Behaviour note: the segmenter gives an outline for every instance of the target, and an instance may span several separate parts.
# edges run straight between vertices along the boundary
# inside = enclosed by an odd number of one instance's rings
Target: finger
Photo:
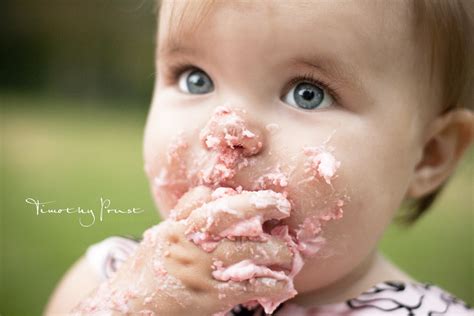
[[[196,294],[203,293],[209,290],[212,284],[212,279],[207,277],[203,277],[203,275],[211,275],[211,270],[212,261],[208,254],[199,249],[191,242],[185,238],[184,233],[185,227],[178,222],[169,222],[174,223],[172,228],[165,234],[164,241],[166,245],[166,249],[163,253],[163,265],[167,272],[175,277],[190,291]]]
[[[290,277],[284,280],[277,280],[270,278],[258,278],[253,281],[249,281],[250,286],[249,291],[249,299],[257,301],[264,309],[266,314],[272,314],[275,310],[281,303],[286,301],[295,296],[296,296],[297,292],[294,287],[293,281]]]
[[[263,190],[259,191],[243,191],[239,194],[226,196],[207,203],[191,212],[185,223],[188,227],[187,234],[198,232],[220,237],[239,236],[256,237],[261,236],[263,232],[262,227],[263,222],[273,219],[279,220],[289,216],[291,207],[289,202],[283,194],[268,190]]]
[[[254,241],[246,241],[236,240],[234,241],[226,239],[221,240],[212,254],[214,259],[214,260],[222,262],[223,266],[229,266],[247,259],[251,259],[255,264],[270,267],[273,269],[278,269],[291,270],[293,261],[293,254],[286,242],[277,237],[266,235],[266,242]]]
[[[215,287],[218,294],[218,298],[225,304],[229,306],[234,306],[240,304],[248,304],[250,305],[255,302],[263,306],[267,314],[270,314],[277,308],[279,304],[295,296],[297,293],[294,288],[293,281],[289,278],[278,280],[271,278],[255,278],[255,279],[239,282],[230,281],[217,283]]]
[[[181,197],[176,205],[170,214],[170,218],[174,220],[181,220],[187,218],[192,211],[197,208],[210,201],[211,199],[212,190],[205,186],[196,186],[188,191]]]

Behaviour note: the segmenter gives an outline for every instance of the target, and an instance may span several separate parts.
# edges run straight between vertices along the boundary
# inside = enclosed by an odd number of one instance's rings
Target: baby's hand
[[[288,216],[290,209],[289,202],[280,194],[271,191],[243,192],[227,191],[218,189],[212,194],[209,188],[196,187],[183,196],[172,214],[172,220],[167,220],[145,232],[144,238],[137,251],[120,269],[111,281],[100,287],[92,297],[82,303],[77,310],[84,312],[103,310],[114,310],[121,313],[132,312],[154,312],[159,315],[210,315],[226,311],[239,304],[262,304],[267,312],[272,312],[279,304],[295,295],[292,278],[285,273],[293,269],[294,257],[291,247],[291,239],[285,238],[285,230],[276,228],[279,236],[264,233],[262,223],[273,219],[278,220]]]
[[[179,240],[175,234],[170,237],[176,242],[169,246],[169,256],[165,257],[165,267],[168,272],[181,280],[186,287],[204,295],[214,311],[227,310],[233,306],[243,303],[253,303],[257,301],[265,307],[267,313],[272,312],[279,304],[295,295],[292,280],[285,272],[291,271],[293,267],[293,256],[290,240],[264,233],[262,224],[270,220],[278,220],[289,216],[290,204],[283,195],[272,191],[244,192],[238,193],[230,189],[217,189],[212,197],[209,189],[196,188],[190,195],[196,195],[196,191],[201,191],[201,199],[208,202],[190,210],[188,202],[178,203],[172,217],[178,221],[176,228],[178,235],[187,237]],[[201,247],[208,255],[194,245]],[[187,201],[186,195],[182,200]]]

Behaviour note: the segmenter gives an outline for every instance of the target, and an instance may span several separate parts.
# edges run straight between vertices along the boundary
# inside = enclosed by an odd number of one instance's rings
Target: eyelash
[[[298,76],[289,81],[285,89],[285,91],[286,91],[295,84],[301,82],[308,82],[317,86],[327,91],[333,98],[335,102],[339,104],[340,98],[338,92],[337,94],[338,89],[337,87],[321,79],[316,79],[317,76],[312,73],[313,72],[308,72],[301,76]]]
[[[166,77],[168,83],[173,83],[177,81],[179,77],[183,72],[193,68],[196,69],[200,69],[188,63],[175,63],[177,64],[172,64],[167,66],[168,70]]]
[[[308,72],[301,76],[298,76],[289,81],[285,87],[286,94],[288,92],[290,87],[297,83],[302,82],[308,82],[326,90],[333,98],[335,102],[339,104],[340,98],[338,93],[339,87],[332,85],[325,81],[320,79],[315,79],[318,77],[312,72]],[[168,72],[165,77],[168,83],[172,83],[176,82],[181,74],[185,71],[192,69],[201,69],[191,64],[186,62],[179,62],[174,64],[168,65]]]

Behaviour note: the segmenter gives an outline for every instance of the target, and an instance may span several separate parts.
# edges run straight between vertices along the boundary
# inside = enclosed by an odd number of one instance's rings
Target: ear
[[[438,117],[428,126],[426,136],[423,142],[423,151],[420,160],[416,166],[412,180],[407,193],[410,198],[419,198],[436,190],[452,174],[464,152],[469,146],[473,139],[474,127],[474,115],[470,110],[458,108],[447,112]]]

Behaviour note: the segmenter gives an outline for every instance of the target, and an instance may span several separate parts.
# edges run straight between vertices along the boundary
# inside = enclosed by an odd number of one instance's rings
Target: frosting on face
[[[229,181],[233,178],[240,169],[253,165],[251,156],[257,155],[263,147],[262,134],[257,129],[252,130],[242,117],[244,110],[235,110],[223,105],[216,108],[210,119],[199,133],[199,140],[206,150],[198,153],[190,153],[188,144],[181,133],[174,139],[168,147],[165,161],[161,163],[160,171],[154,178],[153,188],[156,195],[167,204],[173,205],[189,188],[200,185],[204,185],[214,188],[230,185]],[[186,156],[191,156],[190,162],[186,162]],[[145,165],[145,170],[150,170],[149,166]]]
[[[258,280],[270,286],[284,281],[285,289],[276,297],[260,297],[253,301],[245,302],[246,306],[261,305],[267,313],[272,313],[281,303],[297,295],[293,280],[308,259],[313,257],[328,243],[323,234],[325,225],[330,221],[342,219],[345,200],[334,195],[333,181],[336,177],[341,164],[325,144],[301,147],[302,176],[294,177],[295,166],[288,166],[282,161],[264,168],[256,167],[255,162],[265,146],[264,138],[259,129],[253,128],[245,119],[245,111],[219,106],[199,133],[199,142],[204,150],[199,153],[194,152],[190,138],[180,132],[169,145],[164,158],[160,163],[157,173],[153,174],[154,161],[144,166],[147,174],[153,177],[154,192],[162,199],[170,201],[170,205],[174,206],[184,194],[194,187],[203,185],[212,189],[210,200],[202,201],[186,201],[196,206],[188,217],[183,218],[171,211],[170,220],[181,221],[188,228],[184,233],[188,240],[208,253],[212,253],[223,239],[264,242],[275,238],[285,243],[292,255],[291,266],[277,268],[273,265],[263,264],[254,257],[226,266],[220,261],[214,261],[211,267],[213,279],[219,281],[218,288],[223,290],[236,282],[254,283]],[[123,291],[110,292],[110,286],[115,282],[113,278],[99,288],[97,294],[82,306],[84,311],[93,311],[110,309],[125,313],[129,311],[129,302],[138,296],[144,296],[144,306],[151,306],[157,293],[137,293],[137,285],[146,277],[142,270],[147,268],[158,280],[160,290],[178,289],[183,294],[187,286],[168,271],[164,261],[171,255],[162,237],[167,221],[145,231],[142,243],[144,247],[154,249],[150,264],[146,264],[146,252],[136,254],[129,268],[140,274],[140,278],[125,286]],[[317,194],[313,199],[322,198],[324,207],[314,209],[296,225],[288,225],[285,220],[290,219],[297,210],[291,195],[303,185],[307,188],[329,188],[328,194]],[[228,201],[229,197],[246,194],[253,211],[237,210]],[[253,182],[244,186],[233,180],[243,168],[253,169]],[[189,219],[196,213],[201,213],[202,220],[197,227]],[[268,124],[265,129],[271,134],[280,128],[275,124]],[[262,256],[270,260],[268,255],[263,252]],[[189,298],[179,297],[181,301]],[[270,149],[266,154],[271,155]]]
[[[170,144],[166,153],[166,158],[162,168],[160,168],[159,174],[153,178],[153,192],[164,201],[171,200],[173,205],[188,189],[189,185],[187,177],[187,167],[184,159],[182,158],[186,156],[188,149],[188,145],[184,138],[181,132],[171,144]],[[145,170],[150,173],[151,173],[149,165],[145,165]]]
[[[232,179],[244,168],[252,169],[258,156],[263,150],[265,143],[260,129],[254,128],[245,120],[245,111],[224,106],[217,107],[199,134],[199,141],[204,150],[194,153],[182,133],[169,145],[166,159],[154,181],[155,193],[165,197],[170,196],[176,201],[191,188],[202,185],[212,188],[212,200],[205,204],[206,224],[198,229],[191,227],[186,231],[186,237],[206,252],[214,251],[220,240],[240,238],[249,240],[265,242],[269,236],[281,238],[293,252],[293,264],[290,271],[275,271],[266,266],[258,265],[250,258],[227,267],[217,264],[213,265],[213,277],[221,281],[248,281],[263,278],[288,281],[288,289],[283,297],[271,300],[264,298],[258,301],[264,308],[267,313],[271,313],[280,303],[296,295],[293,279],[303,267],[305,260],[315,256],[328,241],[323,235],[324,227],[329,221],[342,219],[345,200],[334,195],[333,181],[341,164],[325,143],[301,148],[300,162],[303,166],[303,176],[294,181],[293,172],[297,166],[289,166],[282,162],[254,172],[254,182],[243,187]],[[324,200],[324,207],[314,210],[299,223],[290,227],[281,221],[290,217],[290,212],[295,212],[291,192],[302,185],[313,188],[326,188],[321,192],[331,192],[328,196],[314,195]],[[252,192],[252,204],[256,209],[272,207],[279,211],[279,215],[270,219],[258,214],[248,217],[225,204],[223,197]],[[216,233],[216,219],[223,216],[233,217],[232,225],[227,226]],[[271,135],[281,128],[276,124],[266,124],[265,130]],[[271,148],[265,153],[271,156]],[[157,268],[157,274],[163,271]]]
[[[254,186],[254,190],[271,189],[281,192],[286,195],[288,194],[285,189],[289,183],[288,175],[282,172],[281,168],[279,165],[273,169],[275,170],[269,171],[271,172],[266,173],[258,178]]]
[[[318,177],[324,179],[327,184],[331,184],[331,180],[335,175],[337,170],[340,166],[340,162],[336,160],[334,156],[328,151],[323,147],[311,147],[307,146],[302,149],[304,153],[307,157],[305,164],[305,172],[311,175],[309,179],[310,181]]]
[[[200,185],[208,185],[215,188],[224,185],[228,180],[232,179],[239,170],[249,165],[248,157],[258,154],[263,146],[262,136],[258,130],[252,130],[242,117],[243,111],[239,114],[237,111],[226,106],[221,106],[216,108],[212,116],[206,125],[201,131],[199,136],[201,141],[205,148],[213,154],[211,161],[208,154],[202,158],[196,160],[190,175],[194,180],[195,184]]]

